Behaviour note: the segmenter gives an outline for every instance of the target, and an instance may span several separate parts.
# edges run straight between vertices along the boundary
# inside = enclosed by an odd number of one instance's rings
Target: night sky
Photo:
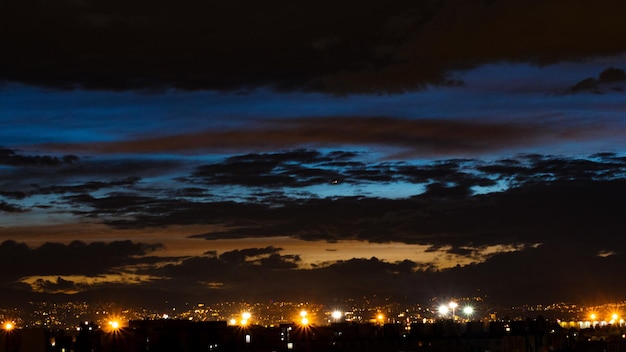
[[[363,296],[420,301],[432,297],[489,296],[492,301],[506,304],[563,302],[596,303],[626,298],[626,221],[626,3],[622,0],[481,0],[317,1],[305,3],[290,1],[7,0],[0,5],[0,297],[100,297],[113,291],[112,300],[134,298],[221,300],[314,300],[322,303]]]

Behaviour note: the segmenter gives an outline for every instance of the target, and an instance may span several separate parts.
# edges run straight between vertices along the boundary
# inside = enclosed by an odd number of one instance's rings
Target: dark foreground
[[[463,323],[446,320],[429,323],[415,323],[410,325],[392,324],[367,324],[337,323],[326,326],[303,326],[295,324],[284,324],[274,327],[249,326],[245,327],[228,326],[226,322],[196,322],[180,320],[148,320],[130,321],[128,327],[117,329],[103,329],[88,323],[80,326],[75,333],[50,330],[43,328],[4,330],[0,338],[0,352],[129,352],[162,351],[173,352],[218,351],[372,351],[445,351],[498,352],[521,351],[626,351],[626,328],[612,325],[586,329],[565,329],[544,319],[528,319],[524,321],[469,322]]]

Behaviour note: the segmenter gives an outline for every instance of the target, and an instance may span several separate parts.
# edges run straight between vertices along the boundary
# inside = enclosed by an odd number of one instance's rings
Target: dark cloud
[[[203,302],[230,300],[262,301],[267,299],[282,300],[306,299],[310,301],[332,304],[347,298],[354,298],[357,292],[360,297],[375,296],[396,301],[424,302],[436,296],[461,297],[483,296],[491,304],[551,303],[557,300],[563,300],[595,304],[612,299],[619,299],[625,285],[619,280],[626,258],[620,253],[602,257],[589,251],[569,250],[577,248],[575,244],[549,243],[543,245],[521,248],[517,251],[497,254],[481,263],[441,270],[423,267],[410,260],[392,263],[374,258],[355,258],[309,269],[301,269],[294,266],[294,255],[282,255],[279,249],[270,247],[240,249],[236,256],[245,260],[225,260],[215,255],[187,258],[179,262],[156,267],[139,269],[138,273],[152,276],[153,280],[139,285],[140,290],[115,284],[109,286],[118,290],[116,294],[123,296],[145,294],[158,287],[159,291],[150,293],[163,297],[203,297]],[[85,290],[85,284],[58,277],[55,279],[37,279],[31,286],[35,291],[53,293]],[[105,284],[93,293],[101,296]],[[568,257],[557,255],[565,250]],[[262,260],[251,259],[260,255]]]
[[[625,51],[624,26],[621,16],[625,5],[620,0],[608,0],[591,3],[565,0],[525,3],[513,0],[490,2],[476,0],[460,2],[448,0],[398,1],[392,3],[344,1],[340,4],[329,1],[301,4],[278,0],[263,4],[251,2],[202,2],[184,1],[172,9],[170,2],[141,0],[130,4],[120,1],[5,1],[0,9],[0,38],[5,48],[1,63],[0,79],[57,88],[83,87],[101,89],[159,89],[173,86],[184,89],[244,89],[261,86],[272,86],[279,89],[308,89],[337,92],[400,91],[420,87],[428,83],[451,84],[448,74],[452,69],[463,69],[486,62],[523,61],[546,63],[567,59],[619,53]]]
[[[113,227],[123,229],[158,227],[175,225],[221,224],[225,230],[198,235],[207,239],[282,236],[296,237],[307,240],[337,241],[343,239],[357,239],[374,242],[393,241],[426,244],[441,248],[449,246],[458,251],[464,246],[477,247],[500,244],[536,243],[553,240],[562,241],[568,236],[586,237],[589,233],[602,232],[599,236],[609,239],[623,226],[618,220],[620,205],[615,196],[625,192],[623,179],[626,172],[626,159],[613,154],[602,154],[583,159],[530,155],[487,162],[468,159],[456,159],[421,165],[411,165],[404,162],[388,162],[369,164],[349,163],[334,171],[343,181],[355,184],[405,182],[424,185],[425,192],[417,194],[407,193],[403,199],[370,198],[365,196],[321,198],[308,194],[300,198],[297,193],[273,192],[253,193],[245,202],[174,198],[164,194],[157,197],[130,193],[110,193],[99,197],[86,193],[64,197],[75,209],[73,214],[97,219]],[[309,165],[303,163],[300,168],[307,170],[315,163],[326,163],[326,154],[298,151],[293,153],[261,154],[247,155],[199,169],[208,180],[212,175],[206,170],[217,170],[231,162],[266,165],[265,171],[255,173],[253,166],[237,167],[230,180],[226,175],[221,180],[223,185],[242,185],[241,178],[253,179],[289,165],[295,170],[306,155]],[[295,175],[292,179],[275,187],[292,187],[299,182]],[[258,184],[250,181],[247,186]]]
[[[143,177],[151,177],[169,173],[179,168],[183,163],[176,161],[160,161],[129,159],[121,159],[113,160],[109,159],[85,158],[81,159],[71,156],[60,157],[48,156],[34,156],[21,154],[15,150],[3,149],[0,153],[5,155],[3,163],[8,166],[0,176],[0,197],[15,200],[18,204],[14,205],[15,210],[21,207],[26,209],[33,205],[23,206],[20,202],[25,203],[26,199],[42,195],[75,195],[95,193],[106,190],[110,192],[135,191],[143,190],[154,193],[165,192],[161,189],[142,189],[139,183]],[[184,192],[190,195],[192,191],[199,195],[207,190],[202,190],[189,188]],[[35,205],[43,207],[50,205],[39,203]],[[5,209],[12,209],[5,203]]]
[[[499,302],[514,304],[522,304],[526,302],[553,302],[559,300],[580,302],[591,304],[621,299],[620,291],[624,289],[624,285],[618,280],[620,267],[626,264],[626,257],[622,255],[614,255],[602,258],[589,251],[578,251],[578,246],[563,242],[542,245],[536,248],[516,252],[499,254],[482,263],[453,269],[430,275],[434,281],[454,292],[461,287],[469,291],[479,289],[483,292],[492,292]]]
[[[310,167],[306,164],[318,164],[324,162],[331,162],[334,155],[324,156],[319,152],[311,150],[297,150],[287,152],[260,154],[252,154],[230,157],[221,163],[202,166],[195,171],[193,176],[201,179],[205,182],[211,184],[229,184],[253,187],[302,187],[310,185],[329,183],[341,177],[339,173],[332,170]],[[346,157],[343,155],[338,155],[338,160]]]
[[[71,165],[79,161],[78,157],[74,155],[66,155],[61,157],[42,155],[26,155],[18,154],[18,150],[4,148],[0,147],[0,165],[4,165],[20,167],[28,166],[31,167],[54,167],[64,165]]]
[[[150,275],[155,275],[169,278],[158,284],[180,288],[186,287],[191,290],[211,291],[211,296],[219,298],[256,300],[273,299],[292,299],[299,298],[324,302],[337,298],[354,297],[354,292],[367,295],[378,293],[389,298],[398,296],[397,289],[401,287],[408,287],[416,282],[413,273],[415,263],[408,261],[397,263],[387,263],[376,258],[341,261],[329,266],[311,269],[299,269],[294,266],[296,258],[292,255],[285,255],[278,253],[273,253],[257,261],[227,262],[213,256],[190,258],[179,264],[172,264],[150,271]],[[241,251],[258,252],[269,252],[261,248],[248,248]],[[220,288],[220,293],[206,285],[207,281]]]
[[[76,291],[78,286],[75,282],[70,280],[66,280],[58,276],[55,281],[41,279],[37,279],[32,286],[35,291],[39,292],[56,293],[61,292]]]
[[[8,203],[3,201],[0,201],[0,211],[8,213],[19,213],[28,211],[17,205]]]
[[[27,195],[25,192],[17,191],[0,191],[0,196],[12,199],[20,200],[23,199],[27,197]]]
[[[426,197],[443,198],[464,198],[470,196],[473,192],[469,186],[447,186],[446,184],[438,183],[432,183],[427,186],[426,192],[422,195]]]
[[[160,175],[173,169],[178,168],[183,164],[179,161],[167,160],[151,160],[143,158],[117,158],[113,159],[101,158],[79,158],[74,156],[26,155],[11,149],[0,149],[0,164],[10,165],[0,177],[0,181],[14,185],[23,184],[30,186],[34,185],[40,189],[49,186],[37,186],[38,182],[49,184],[56,182],[66,182],[70,180],[74,183],[80,183],[83,179],[98,178],[92,182],[84,182],[79,186],[74,186],[77,190],[81,187],[92,190],[101,186],[108,187],[136,182],[143,176],[151,176]],[[71,187],[67,186],[61,193],[69,192]],[[100,180],[111,178],[115,180],[104,182]]]
[[[522,300],[517,290],[530,300],[561,296],[576,298],[575,294],[563,295],[559,287],[571,288],[578,284],[597,270],[606,270],[593,282],[604,288],[608,285],[598,282],[616,276],[622,264],[625,225],[622,220],[622,200],[626,194],[626,158],[617,154],[601,153],[585,158],[570,158],[533,154],[486,162],[474,159],[454,159],[415,164],[393,161],[357,162],[359,154],[297,150],[273,153],[240,155],[190,170],[190,175],[179,179],[180,189],[149,195],[140,192],[134,180],[119,180],[128,192],[102,192],[103,188],[82,184],[59,200],[78,217],[94,219],[117,229],[145,229],[175,225],[219,224],[221,230],[195,236],[212,240],[280,236],[316,241],[357,240],[376,243],[395,242],[429,245],[431,251],[472,259],[484,263],[443,270],[409,260],[402,263],[390,263],[374,258],[358,258],[301,269],[302,261],[298,253],[287,253],[275,246],[245,248],[219,253],[213,250],[200,257],[181,258],[166,265],[152,265],[164,259],[146,257],[155,247],[132,242],[49,244],[34,248],[10,240],[0,245],[1,277],[5,283],[27,276],[103,275],[127,266],[134,266],[138,274],[149,275],[154,280],[140,284],[147,289],[180,290],[197,293],[220,291],[213,297],[224,299],[262,297],[346,297],[358,292],[369,292],[396,297],[401,291],[428,298],[441,292],[473,293],[478,288],[494,297]],[[201,197],[209,191],[196,185],[213,180],[210,170],[225,173],[220,185],[253,188],[255,183],[240,180],[289,170],[292,179],[285,182],[284,186],[305,188],[309,169],[330,169],[349,185],[403,183],[423,184],[425,191],[399,199],[374,198],[365,196],[318,198],[311,196],[302,197],[280,190],[252,193],[247,201],[217,201]],[[67,289],[84,290],[80,283],[44,278],[28,286],[44,292],[60,292]],[[488,247],[504,245],[518,252],[482,255]],[[237,166],[227,175],[229,162]],[[540,287],[536,297],[530,288]],[[524,279],[510,283],[512,277]]]
[[[95,192],[104,189],[119,187],[132,187],[141,179],[137,177],[129,177],[122,180],[115,180],[107,182],[96,181],[92,181],[76,185],[66,186],[54,186],[42,187],[37,185],[33,185],[32,190],[27,194],[23,192],[7,192],[9,197],[12,196],[20,197],[17,199],[21,199],[27,196],[47,194],[57,194],[76,193],[78,194],[88,192]]]
[[[270,246],[263,248],[251,248],[226,252],[219,256],[220,260],[231,263],[241,263],[246,262],[247,259],[251,257],[256,257],[264,255],[270,255],[275,254],[281,251],[281,248],[277,248]]]
[[[581,80],[567,90],[567,92],[573,94],[587,92],[601,94],[610,91],[624,91],[626,88],[626,72],[622,69],[613,67],[609,67],[600,73],[597,78],[591,77]]]
[[[80,241],[75,241],[67,245],[59,243],[46,243],[36,248],[32,248],[23,243],[8,240],[0,243],[0,277],[5,282],[12,281],[24,276],[51,275],[96,275],[108,273],[115,267],[137,263],[134,257],[145,255],[161,247],[160,245],[151,245],[126,241],[116,241],[108,243],[100,242],[85,243]]]
[[[263,5],[251,2],[221,3],[201,3],[190,1],[181,2],[174,12],[166,1],[138,1],[131,6],[123,2],[84,2],[62,1],[52,5],[46,2],[12,2],[2,8],[0,33],[11,55],[4,57],[1,75],[4,79],[65,88],[77,86],[102,89],[135,89],[173,86],[185,89],[235,89],[264,85],[286,88],[307,86],[313,78],[346,70],[356,70],[383,65],[390,61],[397,47],[413,29],[428,21],[437,6],[435,1],[401,1],[383,6],[351,1],[339,4],[328,1],[296,5],[287,1],[279,0]]]
[[[53,150],[90,150],[97,153],[140,153],[163,152],[172,153],[205,151],[240,152],[251,150],[265,151],[287,149],[304,146],[311,147],[361,146],[369,148],[381,146],[397,152],[396,158],[457,155],[476,155],[514,150],[521,147],[534,146],[549,142],[575,140],[579,142],[600,132],[609,132],[618,136],[622,133],[604,125],[600,121],[582,126],[575,123],[563,125],[562,121],[526,121],[517,123],[475,120],[407,119],[389,117],[354,116],[350,117],[325,117],[271,120],[248,125],[244,128],[236,129],[203,131],[182,135],[157,136],[127,141],[101,143],[63,144],[46,145]],[[253,161],[257,162],[261,172],[275,164],[277,160],[235,160],[231,160],[233,169],[256,166]],[[277,176],[276,183],[290,175]]]

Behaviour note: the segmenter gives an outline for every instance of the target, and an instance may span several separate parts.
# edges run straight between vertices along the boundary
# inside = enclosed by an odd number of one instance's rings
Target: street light
[[[248,325],[249,321],[250,320],[252,315],[251,314],[250,312],[243,312],[241,315],[241,323],[240,321],[241,326],[245,326]]]
[[[108,331],[115,334],[118,333],[121,328],[121,325],[119,321],[115,319],[114,320],[110,320],[108,323],[109,328]]]
[[[11,332],[15,327],[15,325],[11,322],[6,321],[3,325],[3,329],[5,330],[4,337],[4,346],[0,347],[0,348],[4,348],[4,351],[9,351],[14,337],[12,333]]]
[[[342,318],[343,314],[341,311],[336,310],[331,313],[331,316],[335,322],[339,321]]]
[[[474,308],[470,306],[465,306],[463,309],[463,313],[464,313],[467,319],[469,319],[474,312]]]
[[[300,318],[301,316],[300,323],[302,326],[306,326],[309,324],[309,320],[307,317],[308,313],[306,310],[302,310],[300,313]]]
[[[440,305],[438,309],[439,314],[444,317],[448,314],[449,310],[449,306],[445,305]]]
[[[449,304],[449,306],[452,310],[452,319],[455,320],[455,310],[458,306],[458,304],[456,302],[452,301]]]

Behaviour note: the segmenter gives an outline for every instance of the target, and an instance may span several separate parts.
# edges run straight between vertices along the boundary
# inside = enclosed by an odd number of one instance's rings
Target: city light
[[[463,308],[463,312],[467,318],[471,317],[471,316],[474,312],[474,308],[471,306],[466,306]]]
[[[383,322],[384,320],[384,315],[382,313],[378,313],[376,318],[378,321],[379,322]]]
[[[5,329],[3,330],[9,331],[14,329],[14,324],[10,322],[6,322],[3,327]]]
[[[331,313],[331,317],[336,321],[340,320],[342,318],[343,314],[341,311],[336,310]]]
[[[455,317],[455,310],[458,306],[458,304],[456,302],[452,301],[449,304],[449,306],[452,311],[452,318],[454,321]]]
[[[590,319],[593,321],[596,321],[597,319],[597,315],[595,313],[591,313],[590,315]]]
[[[105,330],[109,332],[110,333],[116,333],[120,331],[121,325],[118,319],[113,319],[109,321],[108,324],[107,328]]]
[[[251,313],[246,311],[241,314],[242,320],[241,318],[240,324],[241,326],[245,326],[249,324],[249,322],[252,316]]]
[[[302,326],[306,326],[309,324],[309,320],[307,317],[308,313],[306,310],[302,310],[301,312],[300,310],[300,314],[301,320],[300,318],[300,323]]]
[[[441,305],[440,307],[439,305],[438,311],[441,316],[446,316],[448,314],[449,310],[449,309],[448,305]]]

